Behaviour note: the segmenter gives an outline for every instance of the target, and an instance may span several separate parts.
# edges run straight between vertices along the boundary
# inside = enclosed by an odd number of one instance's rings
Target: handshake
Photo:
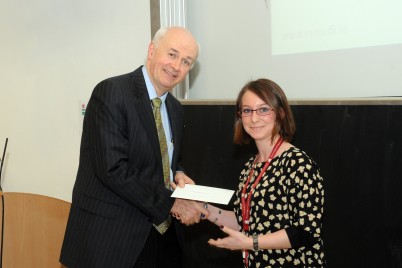
[[[204,204],[204,202],[182,199],[176,198],[173,206],[170,211],[173,217],[174,217],[178,220],[183,224],[187,226],[195,224],[200,222],[200,220],[208,219],[210,212]],[[175,178],[176,183],[171,183],[172,188],[176,190],[176,187],[184,187],[185,184],[194,184],[194,181],[182,172],[177,172]]]
[[[203,202],[181,199],[176,199],[172,208],[171,211],[172,216],[187,226],[192,225],[195,223],[199,223],[200,221],[208,218],[210,213],[206,207],[205,207]]]

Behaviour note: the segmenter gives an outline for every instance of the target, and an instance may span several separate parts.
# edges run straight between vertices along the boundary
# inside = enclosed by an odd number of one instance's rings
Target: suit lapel
[[[178,114],[177,107],[174,106],[173,99],[174,98],[169,92],[168,95],[166,99],[166,105],[169,119],[171,128],[171,132],[173,143],[174,148],[172,161],[175,162],[175,159],[178,153],[177,146],[178,146],[180,137],[178,135],[181,130],[181,123],[178,117],[179,116]]]
[[[156,156],[159,160],[162,167],[162,158],[161,158],[159,141],[154,117],[148,93],[143,75],[140,67],[135,71],[133,73],[134,87],[134,91],[136,103],[134,104],[138,111],[140,123],[142,124],[150,141],[152,149]],[[178,111],[174,104],[175,99],[169,92],[166,101],[166,106],[168,114],[171,130],[172,138],[174,143],[173,160],[171,161],[175,162],[178,152],[177,148],[180,137],[178,135],[181,130],[181,123],[178,119]]]
[[[146,87],[145,81],[142,72],[140,68],[133,72],[134,75],[135,91],[136,101],[135,106],[138,110],[139,119],[150,141],[152,147],[152,151],[156,153],[159,157],[161,162],[159,142],[155,121],[148,93]]]
[[[173,141],[177,140],[176,139],[175,132],[176,134],[177,128],[177,115],[174,111],[173,106],[171,101],[171,97],[172,97],[169,92],[168,95],[166,99],[166,106],[169,120],[171,131],[171,133]]]

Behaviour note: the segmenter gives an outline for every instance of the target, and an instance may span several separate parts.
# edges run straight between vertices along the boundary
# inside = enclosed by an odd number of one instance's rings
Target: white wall
[[[119,0],[115,1],[101,0],[68,0],[37,0],[29,1],[1,0],[0,5],[0,34],[1,38],[0,83],[0,149],[2,155],[5,138],[9,138],[6,159],[3,166],[2,187],[5,192],[25,192],[45,195],[69,201],[78,166],[79,150],[82,123],[81,104],[87,102],[94,86],[104,78],[132,71],[144,62],[151,36],[150,23],[150,9],[148,1]]]
[[[339,98],[402,96],[402,0],[271,0],[189,0],[188,5],[188,28],[194,32],[202,47],[199,62],[190,75],[190,99],[233,99],[244,84],[251,79],[263,77],[269,78],[280,84],[290,99]]]
[[[99,0],[37,0],[29,1],[1,0],[0,5],[0,154],[6,138],[9,138],[6,159],[3,166],[2,187],[5,192],[23,192],[41,194],[69,201],[78,166],[79,149],[82,124],[81,104],[86,103],[94,86],[102,79],[131,71],[144,62],[150,37],[150,9],[148,1],[119,0],[115,1]],[[402,96],[402,58],[401,45],[371,46],[332,50],[328,48],[318,52],[288,53],[272,57],[271,48],[270,12],[272,3],[288,4],[291,8],[301,1],[308,7],[316,0],[188,0],[188,27],[194,34],[201,44],[200,58],[190,77],[190,99],[235,99],[238,91],[248,80],[263,77],[271,78],[283,87],[289,98],[329,98],[379,96]],[[357,0],[352,2],[376,4],[376,7],[383,7],[374,18],[380,21],[380,16],[388,13],[392,5],[395,14],[402,14],[400,0]],[[303,20],[299,7],[291,12],[281,6],[275,10],[283,9],[290,27],[295,27],[292,18]],[[398,27],[388,26],[390,40],[399,40],[401,35]],[[385,17],[383,21],[396,21],[401,15]],[[360,10],[356,8],[342,6],[339,10]],[[311,8],[304,11],[323,12]],[[338,3],[351,3],[351,1],[339,0]],[[361,10],[374,10],[366,7]]]

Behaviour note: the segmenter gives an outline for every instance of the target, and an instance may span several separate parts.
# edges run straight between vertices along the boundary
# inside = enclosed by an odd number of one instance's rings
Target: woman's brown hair
[[[234,144],[248,144],[252,139],[244,129],[242,122],[242,118],[239,112],[242,108],[242,98],[245,92],[249,91],[257,95],[262,100],[270,106],[276,114],[276,120],[271,139],[271,143],[278,134],[284,141],[289,142],[291,141],[295,132],[295,124],[292,112],[285,94],[278,84],[268,79],[258,79],[247,83],[240,91],[236,103],[236,117],[234,127]]]

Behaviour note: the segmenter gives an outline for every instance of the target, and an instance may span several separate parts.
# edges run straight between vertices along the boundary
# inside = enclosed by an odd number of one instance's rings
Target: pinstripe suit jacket
[[[159,224],[166,219],[174,201],[170,196],[172,192],[164,188],[161,155],[155,122],[141,67],[131,73],[107,79],[99,83],[94,89],[86,109],[81,143],[78,173],[73,191],[72,203],[61,253],[60,262],[69,267],[133,267],[144,245],[153,223]],[[166,103],[174,141],[174,151],[171,170],[176,171],[179,158],[180,146],[183,134],[183,116],[181,104],[169,93],[166,99]],[[179,223],[175,228],[180,228]]]

